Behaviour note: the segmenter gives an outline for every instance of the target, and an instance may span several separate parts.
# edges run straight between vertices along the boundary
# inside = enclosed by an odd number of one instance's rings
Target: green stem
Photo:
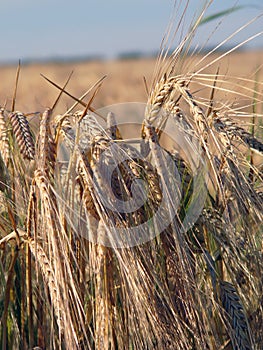
[[[3,332],[2,345],[2,350],[6,350],[7,348],[7,326],[8,310],[10,299],[10,294],[12,286],[13,279],[14,273],[14,269],[17,258],[18,258],[19,250],[18,246],[16,246],[14,251],[13,254],[8,274],[5,291],[4,305],[4,309],[2,317]]]

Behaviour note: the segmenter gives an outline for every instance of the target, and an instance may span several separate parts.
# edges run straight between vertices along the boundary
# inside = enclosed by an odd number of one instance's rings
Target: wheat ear
[[[35,146],[31,130],[28,121],[23,113],[19,112],[14,112],[9,114],[9,118],[11,123],[15,138],[19,147],[20,151],[24,158],[31,160],[33,160],[35,155]]]
[[[52,266],[45,252],[40,244],[36,244],[35,240],[29,238],[28,242],[31,252],[34,256],[36,261],[41,269],[43,277],[47,284],[49,289],[51,299],[53,304],[58,326],[62,334],[65,330],[65,326],[64,324],[65,316],[64,303],[62,302],[62,298],[60,294],[60,289],[56,281],[55,274],[53,270]]]
[[[7,168],[10,157],[10,148],[8,135],[7,126],[5,120],[4,114],[4,110],[2,107],[0,110],[0,153],[4,162],[4,163]]]
[[[227,315],[227,320],[231,327],[230,334],[231,342],[232,340],[233,349],[238,350],[253,350],[253,343],[251,337],[251,332],[245,313],[243,306],[239,297],[234,287],[231,283],[224,281],[220,283],[220,295],[222,304],[225,311]]]

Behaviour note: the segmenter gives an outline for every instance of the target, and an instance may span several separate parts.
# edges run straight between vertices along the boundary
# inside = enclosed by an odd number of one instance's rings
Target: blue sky
[[[111,58],[123,52],[130,51],[138,51],[151,52],[158,49],[171,17],[173,10],[174,2],[186,4],[187,0],[135,0],[131,1],[111,0],[77,0],[73,1],[51,0],[0,0],[1,17],[0,22],[0,62],[4,62],[37,58],[42,59],[52,57],[67,57],[95,55],[101,55]],[[222,40],[247,21],[263,12],[262,0],[246,0],[234,1],[215,0],[208,12],[209,14],[224,10],[234,4],[250,6],[237,11],[226,18],[211,39],[210,44],[214,45]],[[263,22],[261,18],[232,41],[243,40],[249,36],[263,29]],[[219,20],[200,28],[200,35],[195,39],[195,44],[204,42],[208,36],[214,29]],[[188,26],[197,9],[205,2],[201,0],[191,0],[185,22]],[[253,47],[263,46],[263,35],[249,45]],[[178,23],[179,15],[175,17],[175,23]]]

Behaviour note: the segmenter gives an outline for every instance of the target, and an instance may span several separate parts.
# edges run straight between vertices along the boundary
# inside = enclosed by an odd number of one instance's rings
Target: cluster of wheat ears
[[[63,114],[55,115],[54,111],[61,94],[69,94],[64,84],[54,105],[39,115],[40,122],[30,126],[26,114],[15,110],[15,95],[11,108],[2,107],[0,111],[0,196],[1,206],[0,229],[0,324],[2,349],[36,348],[47,349],[226,349],[263,349],[263,307],[262,168],[254,162],[255,154],[262,155],[263,145],[254,125],[251,130],[237,123],[243,109],[228,102],[215,99],[217,92],[222,91],[235,95],[241,100],[252,93],[251,102],[244,107],[245,115],[251,107],[251,121],[260,123],[260,108],[262,101],[262,85],[257,81],[257,92],[251,89],[249,80],[238,78],[236,86],[243,85],[241,90],[226,87],[227,77],[218,72],[213,75],[206,74],[202,57],[194,73],[187,67],[187,74],[182,74],[188,40],[184,40],[170,56],[161,51],[152,83],[148,88],[148,97],[137,147],[123,137],[113,112],[103,116],[92,107],[94,98],[103,81],[98,82],[87,92],[93,95],[87,103],[83,101],[87,93],[75,100],[75,104]],[[188,158],[174,146],[169,149],[162,142],[168,122],[182,131],[190,148],[200,155],[195,171]],[[136,210],[114,210],[116,202],[132,203],[136,200],[133,183],[140,180],[146,188],[147,197]],[[201,192],[205,194],[199,216],[191,222],[193,206]],[[197,98],[191,87],[194,83],[211,92],[208,99]],[[210,60],[209,66],[217,64],[224,54]],[[100,193],[108,193],[110,205],[106,205]],[[113,169],[110,182],[106,180],[108,167]],[[138,227],[143,227],[136,239],[132,236]],[[136,197],[140,197],[141,187],[137,187]],[[82,111],[75,111],[78,105],[84,106]],[[161,206],[158,220],[153,220]],[[168,223],[163,228],[160,224],[168,219]],[[164,192],[170,194],[164,201]]]

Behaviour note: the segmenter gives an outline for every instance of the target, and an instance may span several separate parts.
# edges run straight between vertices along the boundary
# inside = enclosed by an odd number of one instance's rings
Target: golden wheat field
[[[0,342],[3,349],[130,350],[263,350],[263,233],[262,120],[263,110],[263,51],[242,51],[202,55],[187,55],[188,39],[171,53],[163,51],[158,58],[148,58],[107,61],[36,63],[0,67]],[[133,138],[129,102],[144,103],[140,123]],[[121,103],[126,125],[124,129],[112,107]],[[198,25],[190,30],[190,39]],[[89,93],[85,98],[81,97],[88,89]],[[107,106],[107,114],[100,112]]]
[[[58,93],[57,89],[46,82],[40,75],[40,72],[58,84],[63,85],[71,71],[73,71],[73,75],[68,85],[68,91],[76,97],[80,97],[90,86],[103,76],[107,75],[102,87],[94,102],[94,106],[97,108],[117,103],[130,102],[146,102],[147,98],[143,76],[150,85],[153,76],[156,59],[145,59],[136,59],[75,63],[63,63],[31,64],[22,66],[17,95],[16,105],[16,109],[27,113],[40,111],[52,105]],[[263,51],[252,51],[250,52],[239,52],[230,54],[219,62],[206,70],[207,73],[215,73],[218,66],[220,69],[220,74],[230,76],[250,78],[252,82],[263,61]],[[0,89],[1,103],[4,104],[7,100],[7,105],[11,103],[14,89],[16,71],[17,67],[13,66],[0,66],[1,82]],[[65,108],[72,104],[72,99],[63,96],[60,103],[61,108]],[[261,69],[256,78],[261,82],[263,73]],[[206,96],[209,94],[208,88],[201,92]],[[188,59],[191,61],[200,59],[200,55],[195,58]],[[217,56],[213,55],[209,58],[209,62]],[[224,98],[224,93],[221,93],[218,98]],[[245,104],[246,100],[241,102]]]

